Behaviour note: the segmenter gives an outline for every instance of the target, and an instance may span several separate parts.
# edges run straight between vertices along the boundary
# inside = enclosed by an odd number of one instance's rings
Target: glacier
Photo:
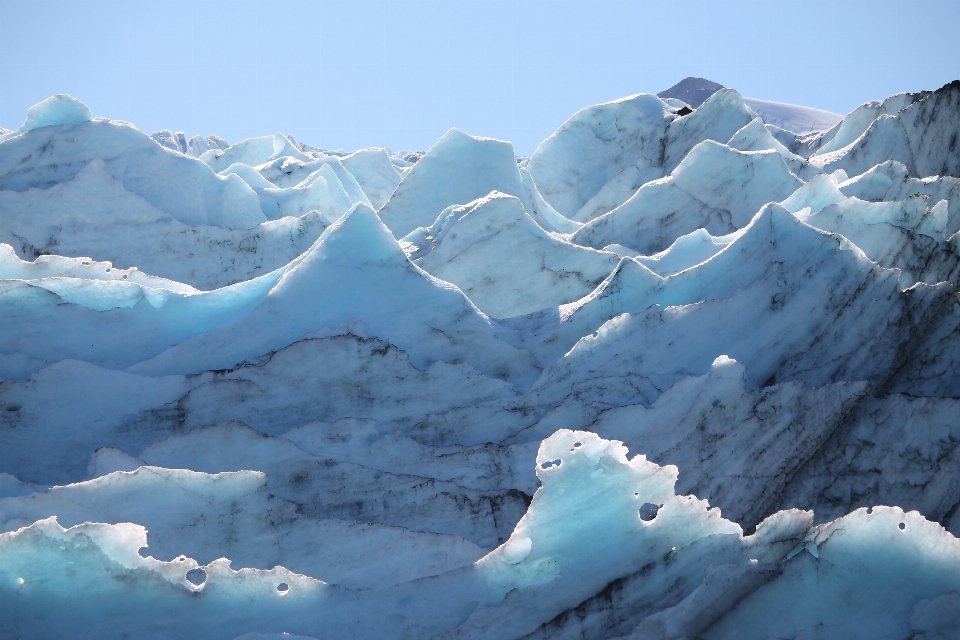
[[[0,638],[409,639],[927,639],[960,637],[960,84],[868,102],[845,116],[747,98],[707,80],[689,79],[661,95],[639,94],[579,110],[525,158],[510,143],[453,129],[426,151],[320,149],[281,132],[238,141],[168,130],[148,134],[125,122],[97,117],[75,97],[57,94],[30,108],[21,127],[0,134]]]

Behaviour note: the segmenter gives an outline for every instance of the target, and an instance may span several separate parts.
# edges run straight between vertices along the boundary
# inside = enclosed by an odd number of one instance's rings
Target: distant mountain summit
[[[744,102],[763,119],[764,123],[776,126],[801,135],[828,129],[842,120],[843,115],[809,107],[744,97]],[[725,87],[719,84],[703,78],[688,77],[672,87],[658,94],[659,98],[672,98],[680,100],[696,109],[712,95]]]
[[[664,91],[657,94],[659,98],[673,98],[678,99],[688,104],[694,109],[698,107],[712,95],[725,87],[722,85],[703,78],[687,77],[672,87]]]

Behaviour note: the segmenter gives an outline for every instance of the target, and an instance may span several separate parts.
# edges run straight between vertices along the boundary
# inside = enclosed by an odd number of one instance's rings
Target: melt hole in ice
[[[281,594],[279,595],[284,595],[288,592],[289,588],[289,587],[287,583],[280,583],[277,587],[277,591]]]
[[[650,503],[644,503],[639,510],[639,515],[640,519],[646,522],[649,522],[656,518],[659,508],[663,506]]]
[[[552,461],[547,461],[541,464],[542,469],[547,469],[555,466],[559,467],[561,463],[561,459],[557,459]]]
[[[898,524],[900,530],[905,530],[905,524],[906,523],[902,522]]]
[[[206,572],[202,569],[199,568],[191,570],[186,573],[186,578],[188,581],[196,586],[200,586],[204,584],[206,580]]]
[[[578,447],[582,446],[582,443],[578,442],[576,442],[570,450],[572,452],[574,452]]]

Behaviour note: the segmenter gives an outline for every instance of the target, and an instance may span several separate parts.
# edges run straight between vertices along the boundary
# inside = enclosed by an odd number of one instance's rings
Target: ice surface
[[[23,128],[0,134],[0,634],[21,638],[541,638],[947,638],[958,634],[960,533],[960,301],[960,171],[956,159],[959,85],[867,103],[827,129],[801,135],[731,89],[719,89],[700,105],[642,94],[580,110],[525,159],[506,142],[450,131],[430,151],[325,151],[281,133],[238,142],[162,130],[149,136],[125,122],[94,118],[78,101],[57,95],[32,109]]]

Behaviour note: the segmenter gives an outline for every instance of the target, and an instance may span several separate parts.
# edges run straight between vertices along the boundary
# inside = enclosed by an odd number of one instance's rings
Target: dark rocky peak
[[[673,98],[678,99],[688,104],[694,109],[698,107],[712,95],[725,87],[719,84],[706,79],[693,77],[687,77],[672,87],[664,91],[657,94],[659,98]]]

